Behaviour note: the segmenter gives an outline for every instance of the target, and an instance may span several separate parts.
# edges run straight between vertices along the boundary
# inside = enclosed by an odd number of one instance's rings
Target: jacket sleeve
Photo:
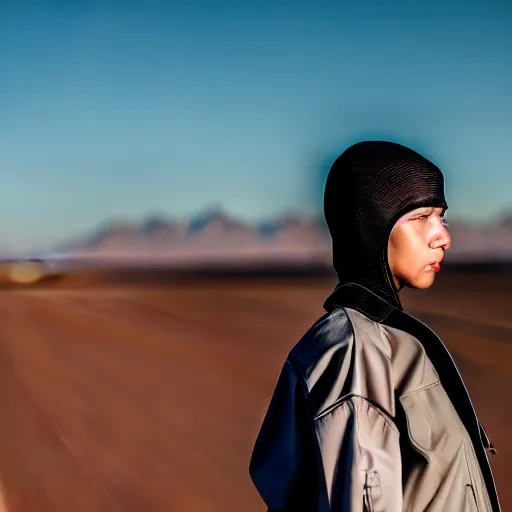
[[[291,363],[287,361],[282,369],[265,417],[256,441],[250,463],[250,475],[269,511],[296,512],[313,512],[318,510],[318,485],[320,465],[318,465],[312,425],[307,408],[305,385]]]
[[[361,511],[368,512],[378,511],[395,512],[402,512],[402,470],[399,432],[392,420],[376,406],[364,398],[357,396],[348,396],[329,411],[316,419],[316,426],[325,478],[329,505],[328,510],[343,512]]]

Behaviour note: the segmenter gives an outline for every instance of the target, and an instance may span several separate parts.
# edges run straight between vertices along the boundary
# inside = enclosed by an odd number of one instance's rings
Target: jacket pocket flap
[[[430,458],[428,454],[432,447],[432,428],[424,411],[419,396],[415,393],[411,393],[400,398],[406,416],[408,433],[412,446],[430,463]]]

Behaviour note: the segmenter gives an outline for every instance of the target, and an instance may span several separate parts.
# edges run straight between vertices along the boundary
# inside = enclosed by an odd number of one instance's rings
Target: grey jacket
[[[500,510],[498,499],[486,452],[494,450],[477,418],[466,389],[451,357],[439,338],[424,324],[390,305],[360,285],[349,284],[334,293],[326,304],[327,313],[317,321],[290,353],[285,363],[255,445],[250,465],[250,474],[257,489],[270,511],[335,512],[361,511],[382,512],[408,511],[487,512]]]

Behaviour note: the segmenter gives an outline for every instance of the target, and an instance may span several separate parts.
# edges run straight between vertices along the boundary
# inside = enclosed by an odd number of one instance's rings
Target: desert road
[[[162,286],[98,283],[0,291],[0,472],[1,491],[0,512],[148,512],[152,511],[231,512],[265,510],[248,477],[248,462],[254,440],[284,358],[306,329],[322,314],[322,303],[334,284],[327,280],[277,280],[188,283]],[[453,352],[469,388],[478,413],[499,453],[491,458],[504,512],[512,509],[512,487],[508,482],[508,466],[512,456],[511,428],[512,352],[512,277],[500,276],[452,276],[443,278],[429,291],[404,293],[404,306],[435,328]]]

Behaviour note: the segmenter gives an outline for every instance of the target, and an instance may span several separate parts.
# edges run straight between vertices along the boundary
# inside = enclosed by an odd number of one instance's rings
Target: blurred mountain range
[[[269,220],[254,224],[237,219],[220,208],[209,208],[187,219],[177,219],[159,215],[151,215],[137,223],[122,221],[110,221],[100,226],[90,234],[67,242],[55,248],[51,256],[64,258],[127,261],[147,261],[186,265],[226,263],[275,262],[301,262],[305,264],[328,260],[330,252],[330,239],[323,220],[291,212]]]
[[[52,255],[64,258],[110,259],[118,261],[139,260],[186,265],[225,263],[241,263],[270,261],[287,263],[322,264],[330,265],[331,259],[330,237],[323,219],[292,212],[258,223],[245,222],[227,213],[221,208],[213,207],[207,209],[188,219],[171,218],[164,215],[151,215],[138,223],[123,221],[110,221],[100,226],[89,234],[56,247]],[[476,225],[450,220],[449,230],[452,237],[452,248],[447,253],[446,262],[497,261],[512,261],[512,215],[508,215],[492,223]]]

